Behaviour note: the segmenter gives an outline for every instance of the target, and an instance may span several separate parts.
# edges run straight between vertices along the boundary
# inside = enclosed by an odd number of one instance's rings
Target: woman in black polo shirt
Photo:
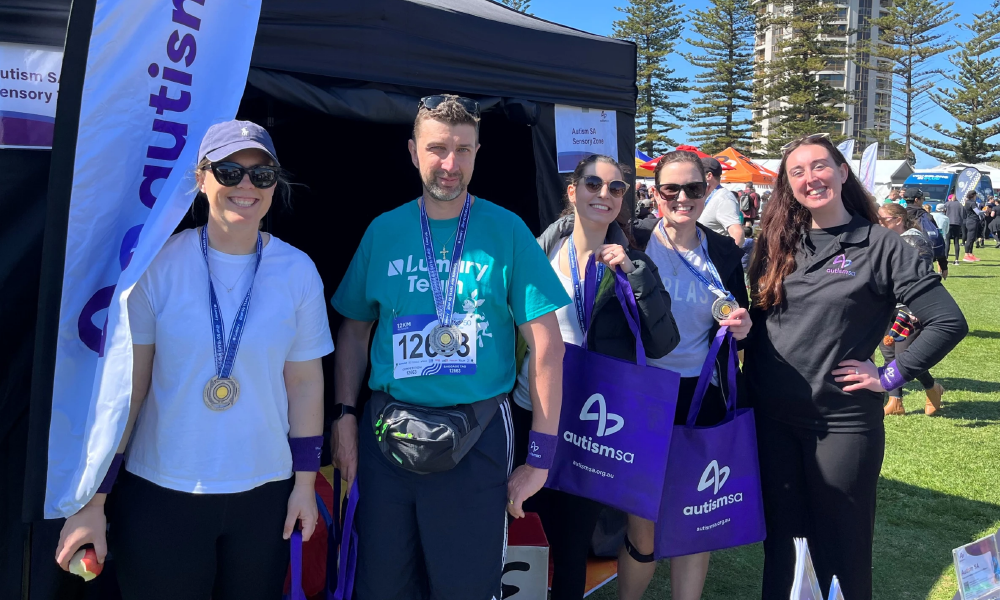
[[[872,597],[871,565],[876,486],[884,452],[882,394],[933,366],[951,350],[967,332],[965,319],[935,273],[919,268],[916,251],[894,233],[878,225],[876,206],[840,153],[824,136],[808,136],[790,144],[781,162],[771,210],[765,215],[749,275],[754,303],[751,313],[753,327],[747,341],[744,370],[749,396],[755,408],[767,531],[762,597],[766,600],[787,598],[792,581],[795,558],[792,537],[807,537],[820,581],[825,587],[836,573],[847,599],[866,600]],[[878,369],[870,360],[898,303],[906,304],[925,326],[921,336],[889,364]]]

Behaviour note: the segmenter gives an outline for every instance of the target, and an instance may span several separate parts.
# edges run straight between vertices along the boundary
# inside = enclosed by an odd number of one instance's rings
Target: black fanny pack
[[[505,401],[507,394],[465,405],[437,408],[419,406],[397,400],[387,393],[375,391],[369,401],[371,421],[379,448],[390,462],[415,473],[426,474],[446,471],[455,467],[476,443],[494,415],[501,402]]]

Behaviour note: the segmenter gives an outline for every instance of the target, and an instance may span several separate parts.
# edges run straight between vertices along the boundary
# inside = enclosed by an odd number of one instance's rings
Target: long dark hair
[[[776,184],[761,224],[761,234],[755,242],[755,248],[748,273],[752,295],[755,305],[766,310],[783,302],[784,298],[783,280],[795,270],[795,257],[803,234],[809,227],[812,221],[811,212],[795,199],[788,178],[786,167],[787,157],[796,149],[804,145],[820,145],[826,149],[838,167],[848,163],[841,152],[826,138],[807,136],[792,143],[782,158]],[[842,188],[841,199],[848,212],[858,215],[874,224],[879,222],[874,199],[866,190],[852,170],[848,167],[848,177]]]
[[[623,178],[630,173],[629,168],[608,155],[593,154],[580,161],[572,173],[567,176],[566,181],[567,189],[564,194],[565,207],[560,217],[574,214],[573,205],[569,202],[568,191],[568,185],[578,187],[585,176],[585,172],[589,166],[599,163],[609,164],[618,169]],[[634,211],[627,200],[628,194],[623,195],[620,209],[615,221],[620,227],[626,237],[630,246],[637,247],[631,231],[631,218]]]

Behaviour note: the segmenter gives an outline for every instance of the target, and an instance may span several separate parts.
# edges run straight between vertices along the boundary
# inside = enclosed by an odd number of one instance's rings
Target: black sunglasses
[[[253,186],[259,189],[270,188],[276,184],[280,168],[276,166],[262,165],[251,167],[246,167],[234,162],[213,162],[209,167],[219,184],[228,187],[237,186],[242,180],[244,175],[248,175]]]
[[[609,193],[612,197],[617,198],[623,197],[630,184],[620,180],[605,181],[596,175],[592,175],[584,178],[583,183],[585,187],[589,192],[597,194],[601,192],[605,184],[607,184]]]
[[[421,109],[433,110],[446,101],[452,100],[457,103],[471,115],[476,118],[480,118],[480,107],[478,102],[464,97],[457,97],[441,95],[432,95],[420,99],[418,106],[418,111]]]
[[[656,187],[659,194],[665,201],[674,201],[683,190],[687,198],[696,200],[704,197],[707,191],[707,184],[704,182],[692,182],[682,185],[669,183],[660,185]]]

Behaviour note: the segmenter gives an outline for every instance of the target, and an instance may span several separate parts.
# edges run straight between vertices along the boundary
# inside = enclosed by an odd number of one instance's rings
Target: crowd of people
[[[594,500],[544,488],[557,453],[566,344],[634,363],[637,352],[628,316],[609,282],[622,275],[633,291],[648,366],[680,375],[675,423],[685,423],[712,340],[723,327],[746,360],[734,374],[719,360],[696,420],[707,428],[725,418],[729,383],[735,382],[740,403],[754,409],[766,529],[762,599],[787,599],[792,581],[796,537],[807,537],[823,585],[836,573],[849,600],[871,599],[876,486],[885,446],[883,396],[900,399],[903,384],[917,378],[940,403],[940,387],[928,373],[968,332],[961,312],[930,265],[934,253],[909,210],[875,204],[838,150],[823,136],[801,137],[784,150],[774,191],[759,195],[750,185],[739,197],[721,186],[719,161],[679,150],[662,156],[650,186],[638,189],[639,215],[629,208],[627,169],[612,157],[594,155],[580,162],[566,182],[566,211],[536,239],[517,215],[469,192],[479,146],[479,105],[468,98],[440,94],[421,99],[408,148],[423,185],[422,196],[378,216],[367,227],[341,282],[323,282],[308,256],[260,229],[262,219],[286,187],[276,150],[263,127],[235,121],[210,127],[199,152],[196,175],[208,222],[172,236],[127,299],[134,358],[131,410],[115,461],[93,499],[64,525],[56,559],[64,568],[80,546],[92,543],[101,561],[111,547],[124,599],[229,598],[272,600],[281,596],[293,528],[309,540],[319,518],[313,487],[320,461],[325,383],[320,359],[334,352],[332,457],[343,478],[357,490],[357,599],[500,599],[509,521],[537,511],[552,548],[552,599],[582,599],[590,540],[602,505]],[[618,596],[641,599],[654,575],[655,523],[631,514],[619,555]],[[670,559],[673,599],[700,599],[711,557],[702,553]],[[325,308],[324,283],[336,289],[329,301],[343,319],[333,341]],[[392,264],[416,264],[416,283],[394,276]],[[917,331],[892,330],[903,313]],[[872,361],[881,342],[886,365]],[[963,227],[966,211],[947,227]]]

